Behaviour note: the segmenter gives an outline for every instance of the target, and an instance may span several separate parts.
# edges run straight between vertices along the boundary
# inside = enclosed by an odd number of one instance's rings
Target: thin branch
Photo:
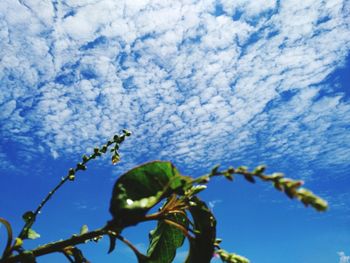
[[[73,246],[84,243],[87,241],[100,236],[105,235],[107,234],[108,230],[106,227],[103,228],[88,232],[84,234],[73,236],[71,238],[50,243],[40,246],[32,250],[31,251],[33,255],[33,256],[37,257],[48,254],[56,252],[61,252],[65,250],[63,249],[69,246]],[[2,263],[21,262],[21,261],[26,255],[22,253],[20,254],[11,256],[7,258],[0,261]]]
[[[164,219],[164,222],[172,226],[173,226],[182,232],[189,240],[193,240],[195,238],[191,236],[188,232],[188,230],[181,225],[175,222],[168,219]]]
[[[109,140],[105,145],[100,148],[102,149],[96,148],[94,149],[94,153],[87,157],[85,154],[83,157],[83,161],[77,164],[75,168],[71,168],[66,176],[62,178],[60,182],[53,188],[41,202],[32,214],[30,219],[26,220],[26,222],[17,238],[25,239],[29,229],[31,228],[35,221],[37,216],[41,211],[43,207],[51,198],[66,182],[70,180],[74,180],[75,174],[77,172],[80,170],[85,170],[86,168],[85,164],[99,156],[101,156],[101,153],[105,153],[112,144],[115,144],[114,150],[115,154],[113,157],[117,155],[117,151],[119,148],[120,143],[124,142],[125,137],[130,136],[131,133],[123,129],[123,134],[119,136],[117,135],[114,136],[113,140]],[[113,164],[115,162],[112,157]]]
[[[130,241],[126,239],[122,236],[121,235],[117,235],[116,238],[120,240],[124,243],[136,254],[138,258],[147,258],[147,256],[140,252]]]
[[[0,218],[0,223],[2,223],[5,227],[7,231],[7,242],[4,251],[2,255],[3,258],[7,257],[11,252],[11,246],[13,238],[13,234],[11,226],[9,222],[3,218]]]
[[[63,253],[66,258],[67,258],[69,262],[74,263],[74,260],[67,254],[68,253],[64,251],[61,253]]]

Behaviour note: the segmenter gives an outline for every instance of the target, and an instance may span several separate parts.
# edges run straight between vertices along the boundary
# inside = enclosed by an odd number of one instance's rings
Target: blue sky
[[[228,184],[222,180],[216,180],[202,196],[213,204],[218,220],[218,235],[224,239],[223,247],[249,257],[253,263],[314,263],[349,262],[350,248],[350,161],[350,55],[350,2],[346,0],[224,1],[157,0],[153,1],[74,0],[58,1],[21,0],[17,1],[1,0],[0,7],[0,214],[11,221],[16,232],[21,228],[21,212],[33,209],[55,183],[85,154],[125,127],[134,133],[121,148],[122,162],[117,166],[111,166],[108,158],[90,165],[86,173],[80,175],[74,183],[64,187],[44,210],[35,228],[42,236],[39,240],[30,242],[28,247],[67,237],[78,231],[83,223],[91,228],[102,226],[109,218],[108,207],[113,182],[123,172],[137,164],[154,159],[171,160],[185,174],[200,175],[216,164],[252,167],[262,163],[267,164],[270,172],[281,171],[293,178],[303,178],[307,186],[329,201],[330,209],[326,214],[319,214],[287,199],[264,184],[249,185],[241,180]],[[86,253],[92,262],[134,262],[133,255],[121,244],[112,255],[106,256],[107,240],[94,247],[89,244]],[[129,238],[142,248],[147,246],[147,232],[152,225],[130,230]],[[60,255],[41,258],[38,262],[63,262]]]

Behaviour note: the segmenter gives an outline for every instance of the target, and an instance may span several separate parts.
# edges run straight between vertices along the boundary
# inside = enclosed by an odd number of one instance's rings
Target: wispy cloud
[[[346,256],[344,252],[338,252],[339,258],[339,263],[349,263],[350,261],[350,256]]]
[[[210,200],[212,201],[208,201],[210,202],[208,203],[211,210],[214,210],[214,208],[217,204],[222,202],[222,200]]]
[[[342,164],[350,158],[350,135],[346,131],[350,118],[350,105],[348,100],[325,82],[327,76],[344,63],[350,47],[349,1],[266,1],[262,2],[240,1],[103,1],[45,1],[0,1],[0,76],[1,80],[0,107],[1,135],[3,139],[17,140],[26,145],[39,143],[54,155],[82,152],[124,127],[134,131],[134,137],[124,145],[130,164],[141,157],[169,159],[191,165],[210,166],[218,161],[239,160],[248,156],[270,162],[289,156],[303,165],[316,160],[318,165]]]

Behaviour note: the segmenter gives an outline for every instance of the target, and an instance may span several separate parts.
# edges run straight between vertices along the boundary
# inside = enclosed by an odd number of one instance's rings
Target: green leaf
[[[110,212],[114,218],[111,223],[118,227],[122,227],[137,224],[149,210],[163,199],[174,193],[184,192],[183,188],[190,184],[191,180],[187,177],[181,175],[171,162],[164,161],[156,161],[152,162],[146,163],[131,170],[121,176],[115,183],[110,204]]]
[[[191,199],[191,205],[189,209],[194,221],[195,233],[195,239],[190,241],[190,249],[189,254],[186,260],[186,263],[209,262],[213,256],[214,252],[214,245],[216,241],[216,221],[214,216],[211,212],[207,205],[196,197]]]
[[[148,259],[145,261],[148,263],[168,263],[172,262],[175,257],[177,248],[181,247],[184,242],[185,236],[182,231],[174,226],[167,223],[163,220],[160,220],[156,228],[150,232],[150,244],[147,253]],[[167,219],[176,223],[182,226],[186,229],[188,228],[188,222],[186,214],[177,213],[167,216],[166,220]]]
[[[35,239],[40,238],[40,234],[39,234],[35,231],[32,229],[28,229],[27,238],[34,240]]]

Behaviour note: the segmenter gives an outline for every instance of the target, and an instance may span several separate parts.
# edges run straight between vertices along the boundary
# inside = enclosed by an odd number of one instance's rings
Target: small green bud
[[[102,153],[106,153],[107,149],[107,145],[103,145],[102,149],[101,150]]]
[[[221,165],[215,165],[211,171],[211,175],[217,174],[218,170],[220,166]]]
[[[86,166],[81,163],[78,163],[77,166],[77,170],[85,170],[88,168]]]
[[[205,185],[195,185],[197,186],[193,186],[189,191],[191,195],[195,195],[202,191],[206,189],[208,187]]]
[[[22,215],[22,216],[23,219],[26,223],[32,220],[35,216],[33,212],[32,211],[28,211],[26,212]]]
[[[85,154],[84,156],[83,154],[82,159],[84,163],[88,161],[89,159]]]
[[[13,248],[16,249],[22,246],[23,242],[23,240],[22,239],[17,237],[15,240],[15,242]]]
[[[324,200],[320,198],[317,198],[314,203],[310,204],[318,211],[326,211],[328,208],[328,203]]]
[[[260,175],[265,171],[266,167],[265,165],[260,165],[256,167],[253,172],[255,174]]]
[[[280,191],[283,191],[283,188],[279,182],[275,182],[274,185],[275,188]]]
[[[251,175],[244,175],[244,177],[247,181],[251,183],[255,183],[255,180],[253,176]]]
[[[229,167],[227,171],[229,174],[233,174],[235,171],[233,167]]]
[[[195,207],[193,206],[197,206],[197,203],[193,202],[194,201],[189,201],[189,205]]]
[[[126,134],[121,135],[119,138],[119,142],[117,143],[120,143],[124,141],[126,136],[125,135]]]
[[[280,179],[284,177],[284,174],[282,173],[273,173],[270,177],[275,180],[276,180]]]
[[[88,231],[88,227],[85,223],[81,228],[80,231],[80,235],[87,233],[89,230]]]
[[[289,198],[292,199],[296,196],[296,192],[295,189],[291,188],[285,188],[284,191]]]
[[[131,135],[131,132],[125,129],[122,130],[122,132],[126,135],[124,136],[128,136],[127,137]]]
[[[222,241],[222,239],[218,238],[216,238],[215,241],[215,245],[219,245]]]
[[[120,156],[118,154],[114,154],[112,157],[112,164],[114,165],[120,161]]]
[[[224,177],[230,181],[233,181],[233,177],[232,174],[227,171],[228,172],[226,172],[222,175],[226,176]]]
[[[68,179],[71,181],[74,181],[75,179],[75,175],[69,175]]]
[[[249,167],[244,166],[240,166],[237,168],[237,172],[247,172],[248,168]]]
[[[70,167],[68,175],[69,174],[70,175],[74,175],[75,173],[75,169],[71,168]]]

